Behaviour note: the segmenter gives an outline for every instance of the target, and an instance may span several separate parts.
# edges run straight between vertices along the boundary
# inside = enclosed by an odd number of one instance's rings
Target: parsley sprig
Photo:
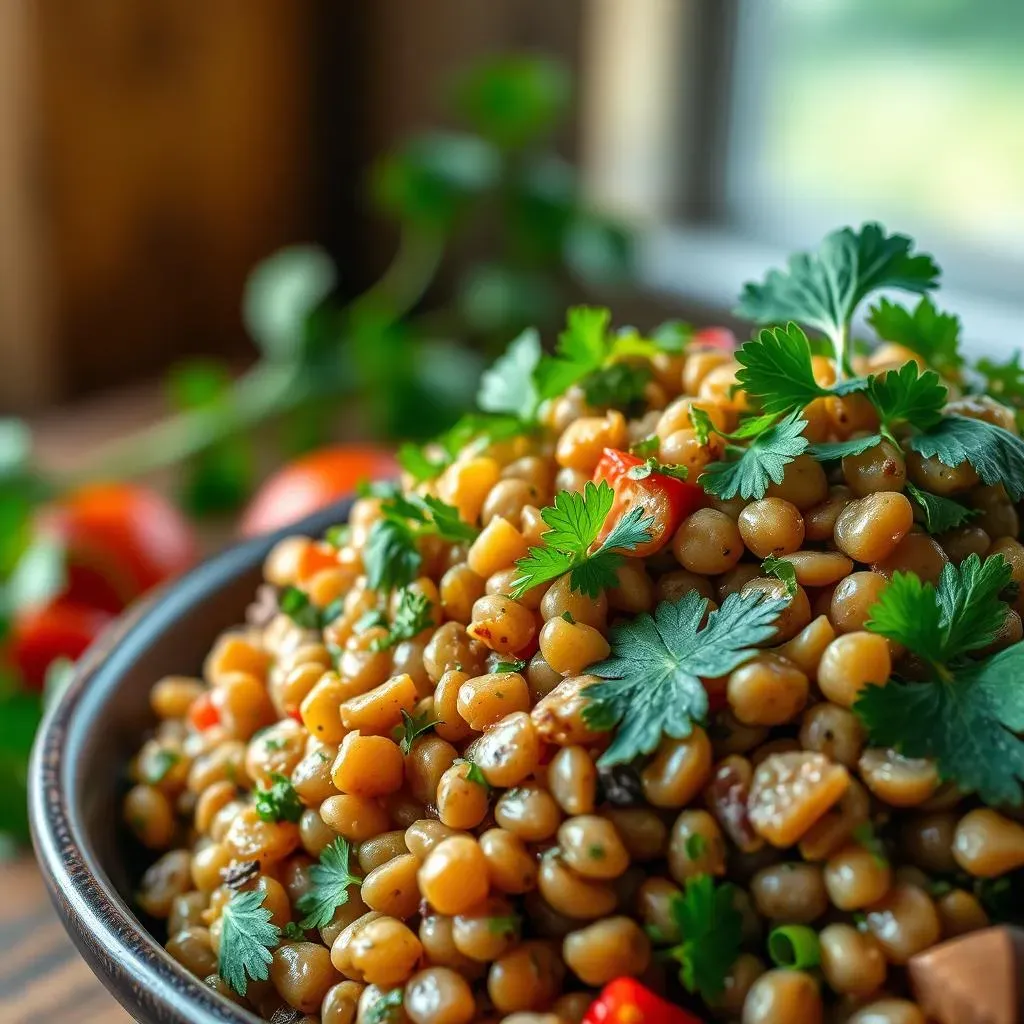
[[[680,963],[680,979],[688,991],[697,993],[710,1004],[724,991],[726,977],[740,953],[742,946],[742,916],[735,906],[736,890],[731,883],[717,883],[710,875],[701,874],[687,879],[684,892],[671,900],[669,909],[678,933],[684,936],[683,941],[669,950],[668,955]]]
[[[337,909],[348,901],[350,885],[360,886],[362,879],[349,870],[350,845],[344,838],[338,837],[322,851],[318,863],[310,869],[311,888],[296,902],[297,909],[305,915],[299,926],[305,929],[322,928],[330,924]]]
[[[588,670],[603,680],[583,690],[589,702],[582,713],[589,727],[600,730],[618,729],[612,743],[599,760],[600,766],[628,763],[641,754],[652,753],[664,735],[680,738],[691,734],[693,723],[707,720],[708,697],[701,680],[724,675],[753,657],[757,646],[774,636],[774,621],[788,602],[767,597],[762,593],[750,595],[730,594],[701,627],[709,602],[694,591],[677,601],[659,603],[653,616],[647,613],[612,627],[610,634],[611,656]]]
[[[281,592],[278,599],[278,605],[281,611],[286,614],[299,626],[306,629],[321,629],[339,616],[343,609],[343,599],[339,599],[322,608],[313,603],[306,592],[295,586],[286,586]]]
[[[239,996],[246,996],[249,980],[266,981],[269,976],[269,966],[272,960],[271,950],[277,946],[281,938],[281,928],[271,923],[272,913],[263,904],[267,892],[255,889],[234,894],[224,907],[222,913],[222,930],[218,959],[219,975]]]
[[[1019,735],[1024,728],[1024,692],[1018,683],[1024,667],[1024,644],[1018,643],[986,659],[973,661],[970,656],[990,644],[1000,633],[1008,610],[1000,595],[1011,582],[1010,567],[1000,555],[984,560],[972,554],[960,565],[946,564],[937,588],[910,573],[896,573],[872,610],[865,628],[905,645],[918,657],[929,673],[927,681],[891,681],[885,686],[866,687],[855,705],[874,745],[895,748],[907,756],[934,758],[942,778],[951,779],[965,792],[976,791],[985,803],[1020,805],[1024,796],[1024,742]]]
[[[399,746],[403,754],[408,755],[411,751],[413,745],[419,737],[434,729],[439,724],[443,724],[440,720],[433,718],[430,712],[424,712],[420,715],[410,715],[405,709],[401,709],[402,724],[397,729]]]
[[[289,779],[278,773],[271,773],[271,786],[267,788],[257,787],[254,791],[255,809],[261,820],[268,822],[278,822],[282,821],[297,822],[305,809],[297,792]]]
[[[933,366],[946,376],[958,376],[965,362],[959,350],[961,325],[959,317],[938,311],[929,295],[925,295],[912,311],[884,298],[870,309],[867,321],[882,339],[904,345],[924,358],[929,365]]]
[[[568,573],[572,590],[594,597],[604,588],[616,586],[616,571],[623,561],[622,551],[629,551],[651,539],[650,529],[654,519],[640,506],[634,506],[617,521],[597,548],[591,552],[614,505],[615,492],[605,480],[597,484],[588,481],[582,493],[564,491],[555,496],[554,505],[541,510],[541,518],[549,528],[542,536],[543,546],[531,548],[526,556],[516,562],[517,574],[512,583],[511,595],[517,598],[534,586],[554,580]]]
[[[399,602],[393,619],[385,636],[377,637],[370,642],[370,649],[377,652],[387,650],[406,640],[411,640],[434,623],[434,612],[432,603],[427,595],[409,588],[403,588],[400,592]]]

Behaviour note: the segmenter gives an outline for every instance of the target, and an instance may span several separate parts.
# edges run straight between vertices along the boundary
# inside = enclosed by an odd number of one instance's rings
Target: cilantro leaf
[[[1017,643],[986,660],[958,669],[954,678],[864,687],[853,708],[867,728],[872,745],[896,748],[905,756],[934,758],[941,778],[954,780],[963,791],[976,791],[986,804],[1019,806],[1024,798],[1024,743],[1018,734],[1024,731],[1024,689],[1018,684],[1024,669],[1024,644]]]
[[[535,414],[539,399],[533,376],[542,358],[540,339],[536,329],[528,328],[509,344],[505,352],[482,374],[477,399],[478,406],[487,412],[510,414],[529,421]]]
[[[399,449],[397,457],[401,467],[418,482],[434,479],[450,465],[460,453],[471,445],[482,450],[491,444],[529,432],[533,427],[518,414],[523,410],[517,410],[517,415],[502,415],[468,414],[460,418],[453,427],[422,448],[412,444],[403,444]]]
[[[828,442],[816,443],[809,446],[808,451],[815,458],[820,461],[830,461],[843,458],[847,456],[860,454],[877,445],[883,440],[881,434],[876,433],[840,442]]]
[[[830,339],[837,359],[848,374],[852,375],[847,351],[850,325],[857,307],[864,298],[880,289],[895,288],[920,294],[936,287],[940,270],[929,255],[911,255],[913,241],[905,235],[889,235],[878,223],[867,223],[857,233],[849,227],[829,233],[816,252],[797,254],[789,259],[787,270],[770,270],[761,284],[749,283],[744,287],[737,310],[739,315],[761,323],[797,322],[821,331]]]
[[[898,370],[892,370],[870,377],[868,385],[868,396],[878,411],[885,428],[901,420],[924,431],[941,421],[943,408],[949,393],[936,372],[929,370],[921,372],[915,362],[904,363]]]
[[[1021,420],[1021,411],[1024,406],[1024,366],[1021,362],[1021,350],[1015,350],[1011,358],[1004,363],[999,363],[987,358],[980,359],[976,365],[977,371],[984,376],[987,393],[998,400],[1009,405],[1017,410],[1018,424]]]
[[[596,542],[614,503],[615,493],[605,480],[597,484],[588,481],[582,493],[564,491],[555,496],[555,504],[542,510],[541,518],[549,528],[542,536],[544,546],[531,548],[526,556],[516,562],[518,573],[512,582],[511,596],[518,597],[532,587],[570,573],[570,589],[595,597],[605,588],[617,584],[616,572],[623,559],[622,553],[650,540],[649,529],[653,521],[641,506],[635,506],[618,520],[598,548],[591,553],[590,549]]]
[[[259,787],[254,790],[255,808],[260,819],[267,822],[277,822],[282,821],[297,822],[305,809],[294,787],[288,778],[278,773],[271,773],[272,784],[269,789]]]
[[[387,590],[407,585],[418,576],[423,557],[416,546],[414,534],[403,524],[389,519],[379,519],[372,525],[362,552],[362,557],[369,587],[375,590]]]
[[[404,1018],[401,1009],[404,1003],[404,988],[398,987],[383,993],[377,1000],[373,1002],[366,1014],[365,1020],[367,1024],[390,1024]]]
[[[372,651],[387,650],[404,641],[410,640],[434,624],[434,605],[425,594],[406,588],[400,592],[399,603],[393,620],[386,636],[375,638],[370,645]]]
[[[1002,483],[1013,501],[1020,501],[1024,496],[1024,441],[1004,429],[984,421],[955,415],[946,416],[924,433],[915,435],[910,441],[911,448],[926,457],[936,457],[947,466],[956,467],[967,460],[986,484]]]
[[[657,326],[650,334],[650,338],[660,350],[670,353],[683,353],[695,335],[695,329],[691,324],[678,320],[668,320]]]
[[[713,1002],[724,990],[726,977],[742,948],[743,919],[735,905],[736,889],[731,883],[717,883],[710,875],[703,874],[687,879],[684,892],[672,898],[669,911],[679,933],[686,938],[667,952],[680,963],[680,979],[689,992],[698,992],[706,1002]]]
[[[964,362],[959,350],[959,340],[961,325],[959,316],[938,312],[929,295],[925,295],[912,312],[905,308],[884,298],[869,311],[868,322],[882,339],[904,345],[918,354],[944,374],[957,374]]]
[[[438,719],[432,718],[430,712],[425,712],[421,715],[410,715],[405,709],[401,709],[402,723],[399,745],[404,755],[408,755],[416,739],[433,729],[437,724],[442,724]]]
[[[272,912],[262,905],[267,893],[259,890],[250,890],[234,894],[222,910],[222,931],[218,958],[219,976],[240,996],[246,995],[249,980],[266,981],[269,976],[269,966],[272,960],[271,949],[278,945],[281,935],[280,928],[271,923]]]
[[[505,657],[495,662],[494,667],[490,670],[496,673],[522,673],[527,667],[529,661],[522,659],[517,659],[506,655]]]
[[[353,885],[360,886],[362,879],[351,873],[349,868],[350,846],[344,838],[338,837],[322,851],[318,863],[310,869],[311,888],[297,901],[296,908],[305,915],[299,926],[305,929],[321,928],[330,924],[336,910],[347,902],[349,897],[348,888]]]
[[[752,658],[758,645],[774,635],[774,620],[788,602],[759,595],[731,594],[700,628],[709,601],[692,591],[678,601],[658,604],[653,617],[645,612],[630,621],[613,626],[610,633],[611,656],[589,670],[603,681],[588,686],[583,692],[589,703],[582,714],[592,728],[607,730],[618,726],[616,737],[598,762],[601,766],[628,763],[638,755],[653,752],[664,735],[679,738],[689,735],[694,721],[704,721],[708,712],[708,697],[700,679],[723,675]]]
[[[560,333],[554,358],[542,359],[537,367],[535,375],[540,398],[545,399],[556,397],[590,373],[601,368],[608,353],[607,336],[611,320],[610,310],[603,308],[578,306],[568,309],[565,329]]]
[[[300,942],[305,940],[305,931],[297,924],[293,921],[288,921],[282,930],[282,939],[291,941]]]
[[[829,395],[829,391],[817,384],[813,375],[810,347],[805,333],[797,324],[791,322],[785,327],[776,327],[760,331],[756,339],[746,343],[736,352],[736,358],[742,367],[736,375],[737,382],[748,395],[758,400],[765,413],[783,413],[802,407],[817,398]]]
[[[881,594],[878,601],[870,607],[865,629],[902,644],[923,657],[929,658],[942,647],[942,632],[941,611],[935,598],[934,587],[913,573],[896,572]]]
[[[606,407],[619,408],[631,414],[642,412],[646,406],[645,389],[652,376],[650,366],[624,362],[615,362],[592,373],[583,379],[582,385],[587,403],[592,406],[601,408]]]
[[[764,559],[761,567],[764,573],[783,582],[790,596],[796,596],[798,587],[795,568],[792,562],[782,557],[770,555]]]
[[[807,449],[809,443],[802,433],[807,423],[795,411],[779,422],[756,436],[735,462],[718,462],[710,464],[702,473],[698,481],[707,492],[726,499],[738,496],[747,499],[764,497],[770,482],[782,483],[786,466]]]
[[[932,534],[940,534],[963,525],[972,518],[980,514],[981,510],[969,508],[953,500],[924,491],[908,481],[905,485],[906,492],[923,510],[926,530]]]
[[[308,595],[298,587],[288,586],[283,589],[279,597],[279,609],[289,616],[300,627],[308,629],[315,629],[320,627],[321,622],[320,609],[312,603]]]
[[[412,443],[406,442],[399,446],[396,457],[400,467],[418,483],[435,479],[449,465],[451,460],[444,452],[438,453],[430,451],[431,446],[421,447]]]
[[[453,764],[466,764],[468,767],[466,774],[466,780],[475,783],[490,792],[491,786],[486,776],[480,766],[468,758],[456,758]]]

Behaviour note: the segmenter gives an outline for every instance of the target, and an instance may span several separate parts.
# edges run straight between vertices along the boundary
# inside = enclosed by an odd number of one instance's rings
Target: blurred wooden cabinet
[[[309,69],[316,35],[314,0],[4,0],[0,4],[0,409],[24,408],[154,372],[173,357],[195,352],[239,352],[244,346],[238,311],[242,283],[252,264],[282,244],[310,237],[315,213],[311,186],[314,76]]]

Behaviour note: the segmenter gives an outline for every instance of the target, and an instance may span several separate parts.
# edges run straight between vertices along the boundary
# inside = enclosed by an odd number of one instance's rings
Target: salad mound
[[[577,1024],[582,1021],[927,1024],[909,981],[917,958],[942,942],[1023,915],[1024,545],[1019,541],[1024,459],[1015,406],[1024,394],[1020,363],[967,365],[959,349],[960,322],[932,302],[939,270],[909,239],[873,225],[839,231],[742,292],[739,313],[765,326],[738,348],[729,331],[668,323],[649,332],[613,327],[607,309],[571,308],[553,355],[527,330],[482,377],[478,410],[426,447],[403,446],[401,482],[366,485],[346,522],[319,538],[292,536],[274,547],[246,623],[220,637],[198,675],[155,680],[151,701],[157,724],[133,761],[123,817],[136,840],[159,855],[139,883],[139,909],[166,924],[168,953],[224,996],[279,1024]],[[855,326],[859,306],[882,289],[918,295],[909,306],[882,297],[866,316],[877,340],[863,343]]]

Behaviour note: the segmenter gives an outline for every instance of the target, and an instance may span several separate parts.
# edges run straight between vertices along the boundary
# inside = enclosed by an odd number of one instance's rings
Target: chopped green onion
[[[768,951],[774,963],[780,968],[805,970],[817,966],[820,962],[820,945],[817,933],[809,927],[798,925],[785,925],[774,929],[768,936]]]

